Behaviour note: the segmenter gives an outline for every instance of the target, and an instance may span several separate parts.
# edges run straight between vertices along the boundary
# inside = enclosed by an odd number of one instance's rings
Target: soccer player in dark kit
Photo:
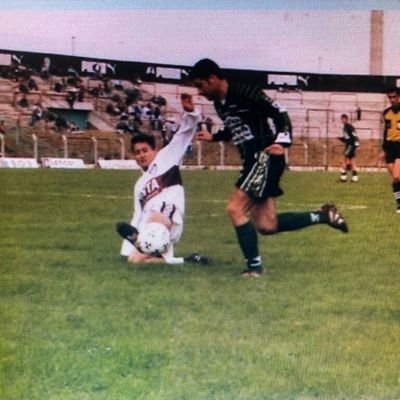
[[[341,119],[343,126],[342,136],[337,139],[341,140],[345,144],[340,180],[342,182],[347,182],[347,174],[348,172],[352,174],[351,182],[358,182],[359,180],[355,161],[356,151],[359,145],[358,137],[357,137],[355,129],[353,125],[349,123],[348,114],[342,114]]]
[[[189,80],[198,89],[198,93],[214,103],[215,110],[223,122],[223,128],[213,134],[204,130],[197,133],[196,139],[206,141],[232,141],[239,151],[242,162],[242,168],[234,189],[228,201],[227,211],[236,232],[238,241],[245,260],[246,268],[240,275],[247,277],[259,277],[265,272],[259,252],[257,232],[266,235],[295,230],[318,224],[326,224],[343,232],[349,232],[346,222],[333,204],[327,202],[319,210],[304,212],[288,212],[276,214],[276,198],[284,194],[279,185],[285,166],[284,150],[292,144],[292,131],[290,119],[286,111],[266,95],[261,88],[241,83],[230,82],[224,77],[224,73],[216,63],[209,59],[202,59],[196,63],[189,73]],[[267,119],[272,119],[275,130],[271,129]]]

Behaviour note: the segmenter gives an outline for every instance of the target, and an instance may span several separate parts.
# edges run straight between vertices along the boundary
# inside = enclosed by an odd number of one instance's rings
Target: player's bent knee
[[[278,231],[278,223],[276,218],[267,218],[269,219],[264,219],[261,221],[257,221],[255,222],[257,230],[261,235],[272,235],[277,233]]]
[[[276,225],[275,227],[261,228],[257,228],[258,232],[262,235],[272,235],[277,233],[278,231],[278,229]]]

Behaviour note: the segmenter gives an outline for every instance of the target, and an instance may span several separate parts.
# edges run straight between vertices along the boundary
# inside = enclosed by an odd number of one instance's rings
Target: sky
[[[383,75],[400,75],[400,47],[397,42],[400,35],[400,0],[363,1],[353,0],[303,0],[259,1],[201,0],[184,1],[134,0],[42,0],[28,1],[22,0],[0,1],[0,49],[62,54],[110,59],[184,65],[192,65],[199,59],[205,57],[214,58],[222,67],[260,70],[319,73],[369,74],[370,26],[370,9],[384,9],[384,52]]]

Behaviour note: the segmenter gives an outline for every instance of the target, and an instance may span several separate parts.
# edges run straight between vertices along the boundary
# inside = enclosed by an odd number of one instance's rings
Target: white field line
[[[132,199],[132,196],[127,196],[109,195],[90,193],[71,193],[53,192],[40,192],[40,193],[32,191],[5,191],[3,194],[13,196],[38,196],[65,197],[92,198],[100,199],[121,200]],[[303,203],[287,203],[285,204],[288,208],[293,207],[294,211],[301,209],[305,209],[316,210],[321,206],[321,203],[317,204]],[[226,204],[227,199],[191,199],[187,202],[194,203],[221,204]],[[348,210],[360,210],[369,208],[365,205],[359,204],[344,205],[342,206],[338,205],[339,210],[347,209]],[[278,213],[279,211],[279,205],[278,207]]]

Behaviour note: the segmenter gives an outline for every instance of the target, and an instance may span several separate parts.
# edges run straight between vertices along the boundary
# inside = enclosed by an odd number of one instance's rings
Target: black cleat
[[[347,233],[349,230],[346,222],[343,217],[337,210],[336,206],[332,203],[324,203],[321,208],[320,211],[327,214],[328,220],[328,225],[335,229],[337,229],[343,232],[343,233]]]
[[[138,235],[138,231],[136,228],[129,224],[125,222],[118,222],[116,225],[116,229],[119,235],[133,244],[135,244]]]
[[[194,253],[187,257],[184,257],[184,261],[188,263],[193,263],[205,265],[209,264],[211,262],[210,258],[203,254],[199,253]]]

